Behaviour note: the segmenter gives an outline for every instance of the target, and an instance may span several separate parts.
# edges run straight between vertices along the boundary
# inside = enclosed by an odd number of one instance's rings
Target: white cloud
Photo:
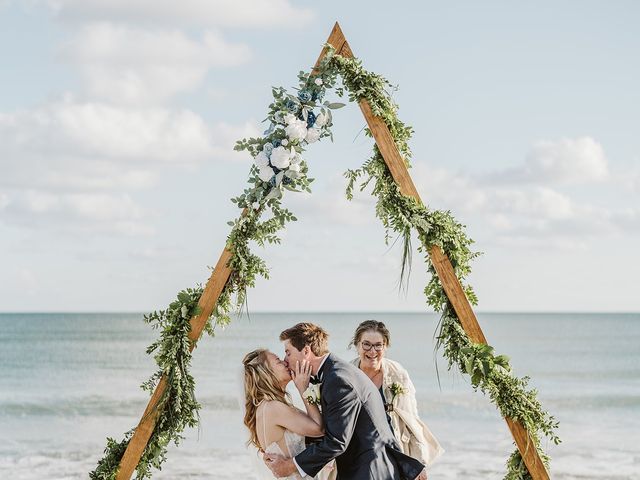
[[[301,8],[294,6],[287,0],[183,0],[179,2],[163,0],[44,0],[64,21],[81,21],[103,19],[125,22],[164,24],[209,27],[240,27],[269,29],[274,28],[299,28],[309,23],[315,16],[310,8]]]
[[[167,169],[192,167],[207,161],[219,161],[245,157],[231,149],[238,138],[257,135],[257,129],[251,122],[236,126],[220,123],[209,127],[198,115],[187,110],[173,111],[161,108],[143,108],[119,107],[97,102],[78,102],[69,98],[29,110],[0,114],[0,219],[10,225],[80,232],[104,232],[128,234],[151,234],[148,216],[154,212],[146,212],[125,192],[155,186]]]
[[[552,220],[559,220],[569,218],[575,213],[573,203],[569,197],[549,188],[536,186],[529,189],[514,189],[506,188],[493,190],[493,192],[484,192],[485,196],[489,196],[491,205],[488,207],[494,211],[509,214],[540,218]]]
[[[250,50],[246,45],[231,43],[224,40],[218,32],[206,31],[200,40],[195,40],[178,30],[143,29],[101,22],[84,25],[62,49],[62,56],[78,67],[86,83],[88,93],[95,98],[105,99],[119,103],[156,104],[178,93],[189,91],[200,85],[209,69],[216,67],[230,67],[246,63],[250,57]]]
[[[30,110],[24,110],[13,113],[0,114],[0,185],[10,186],[35,185],[49,188],[72,189],[119,188],[141,188],[153,185],[156,181],[160,163],[172,165],[193,165],[209,160],[240,158],[232,149],[234,141],[244,136],[257,134],[257,128],[250,123],[236,126],[220,123],[210,128],[199,115],[187,110],[172,111],[162,108],[128,108],[93,102],[80,103],[68,98]]]
[[[30,227],[46,227],[52,230],[64,230],[70,232],[103,232],[136,235],[153,233],[153,229],[145,222],[150,213],[141,207],[126,194],[86,193],[52,193],[30,189],[23,191],[15,191],[5,194],[8,200],[0,212],[0,218],[9,224]]]
[[[527,156],[524,164],[518,167],[495,173],[488,178],[505,183],[522,182],[552,184],[577,184],[606,181],[609,176],[608,162],[603,149],[601,145],[590,137],[581,137],[576,139],[566,138],[556,141],[549,141],[545,140],[535,143]]]
[[[542,142],[535,145],[523,164],[512,169],[473,175],[430,166],[416,161],[411,173],[420,190],[425,192],[423,198],[432,208],[451,209],[460,219],[466,219],[476,227],[486,227],[483,236],[504,245],[518,245],[522,247],[585,248],[586,239],[604,235],[629,233],[640,231],[640,214],[638,209],[617,209],[595,204],[599,191],[590,186],[593,195],[590,201],[579,200],[568,191],[561,191],[562,184],[600,182],[599,189],[616,189],[624,175],[617,176],[609,175],[605,156],[601,146],[590,138],[566,139],[557,142]]]

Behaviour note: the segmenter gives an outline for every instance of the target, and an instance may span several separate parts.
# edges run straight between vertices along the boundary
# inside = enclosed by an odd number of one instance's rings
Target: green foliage
[[[521,422],[531,435],[535,447],[545,463],[549,460],[540,445],[540,433],[556,444],[561,442],[555,433],[558,423],[541,407],[536,390],[528,387],[528,377],[519,378],[513,375],[508,356],[495,354],[492,346],[471,342],[450,304],[430,258],[429,251],[435,246],[440,247],[448,257],[471,304],[476,305],[477,299],[472,287],[464,282],[471,271],[471,261],[480,254],[471,250],[473,242],[449,211],[431,210],[415,199],[403,195],[391,175],[378,148],[374,145],[372,156],[358,169],[345,171],[347,199],[352,199],[355,187],[362,191],[369,187],[376,200],[375,212],[385,230],[385,243],[401,236],[403,247],[400,283],[409,275],[411,258],[411,234],[416,231],[419,242],[417,250],[423,256],[431,277],[424,290],[427,304],[442,315],[436,345],[442,350],[450,369],[454,366],[469,377],[472,387],[488,395],[503,415]],[[272,89],[273,101],[268,108],[264,137],[241,139],[234,148],[256,157],[267,148],[284,144],[298,155],[304,153],[307,142],[287,139],[285,116],[292,113],[306,122],[310,115],[321,114],[326,120],[319,137],[331,137],[332,110],[343,107],[342,103],[323,101],[325,89],[333,89],[340,97],[347,93],[351,102],[367,101],[373,112],[385,122],[406,164],[410,167],[411,152],[408,143],[414,130],[398,119],[397,108],[389,93],[394,87],[382,76],[366,71],[359,60],[337,55],[329,45],[328,53],[313,73],[299,72],[299,95],[292,95],[282,87]],[[207,332],[213,336],[215,326],[225,326],[231,321],[230,313],[245,306],[248,289],[253,287],[258,276],[268,278],[269,271],[265,261],[251,251],[251,242],[261,246],[280,243],[278,232],[297,217],[281,205],[284,191],[309,191],[313,179],[308,176],[308,165],[301,159],[299,171],[282,170],[268,181],[261,180],[256,164],[250,168],[247,188],[237,197],[230,200],[242,210],[238,218],[227,223],[231,228],[226,245],[231,254],[229,265],[232,272],[205,327]],[[160,337],[146,351],[154,356],[159,368],[141,387],[152,393],[161,377],[167,378],[167,388],[158,405],[158,422],[137,467],[137,479],[150,478],[152,468],[160,469],[166,457],[168,443],[180,443],[183,428],[197,426],[199,406],[194,394],[195,382],[189,371],[193,343],[189,338],[191,317],[200,313],[197,304],[203,290],[200,286],[180,292],[168,308],[145,316],[145,321],[160,331]],[[120,443],[108,437],[104,456],[90,475],[91,479],[115,479],[119,463],[133,433],[131,429]],[[529,479],[529,475],[517,448],[507,461],[506,480]],[[340,77],[343,86],[336,86]]]
[[[104,451],[105,455],[98,463],[96,469],[89,474],[91,480],[115,480],[117,473],[120,461],[127,447],[133,432],[131,431],[126,433],[124,438],[121,442],[117,442],[112,438],[107,438],[107,445]]]
[[[194,427],[198,425],[199,418],[198,413],[200,406],[195,397],[195,381],[189,371],[191,360],[191,352],[194,343],[189,338],[191,318],[201,312],[198,303],[203,291],[202,286],[181,291],[166,310],[156,311],[144,316],[144,320],[160,332],[160,337],[147,348],[147,354],[153,354],[159,369],[140,387],[152,394],[163,375],[166,380],[166,388],[157,406],[158,415],[155,427],[136,469],[137,479],[150,478],[152,468],[160,469],[166,458],[167,447],[172,442],[178,445],[183,438],[181,434],[186,427]],[[119,443],[108,437],[104,457],[100,460],[96,469],[90,473],[91,480],[115,480],[120,460],[134,432],[132,428]],[[213,327],[208,320],[205,329],[213,334]]]
[[[376,214],[385,228],[385,241],[389,242],[392,233],[404,237],[403,272],[409,271],[404,264],[410,260],[407,249],[412,231],[416,231],[420,242],[418,251],[423,254],[431,277],[424,291],[428,305],[442,314],[436,345],[442,349],[450,368],[454,366],[469,377],[473,388],[487,394],[503,415],[521,422],[529,432],[541,458],[548,465],[548,457],[541,449],[539,435],[543,434],[556,445],[561,441],[554,432],[558,425],[553,416],[544,410],[537,398],[537,390],[528,388],[529,377],[514,377],[507,355],[495,355],[493,346],[471,343],[445,293],[428,253],[435,246],[439,246],[449,258],[471,304],[477,305],[477,298],[471,286],[463,282],[471,271],[471,261],[480,254],[470,249],[473,242],[466,234],[465,227],[456,221],[449,211],[431,210],[413,199],[402,195],[391,175],[378,148],[374,146],[372,157],[356,170],[350,170],[345,173],[347,179],[346,196],[351,200],[356,183],[361,191],[373,184],[372,195],[377,197]],[[386,90],[391,85],[379,75],[365,71],[358,59],[333,56],[332,61],[343,80],[351,102],[365,100],[371,105],[373,112],[384,120],[408,166],[411,153],[407,143],[414,132],[397,118],[397,107]],[[507,462],[506,480],[525,479],[531,478],[517,448]]]

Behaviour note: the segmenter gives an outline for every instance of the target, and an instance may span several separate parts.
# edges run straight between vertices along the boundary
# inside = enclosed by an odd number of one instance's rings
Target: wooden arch
[[[428,252],[444,290],[458,317],[462,326],[472,342],[486,344],[486,339],[468,300],[448,258],[439,247],[435,246]],[[405,164],[386,125],[382,119],[373,114],[370,106],[366,100],[360,100],[359,106],[378,147],[395,181],[404,195],[421,200]],[[166,378],[162,376],[149,402],[120,462],[117,480],[129,480],[135,469],[153,432],[158,414],[157,407],[166,389]],[[191,331],[189,337],[192,342],[192,351],[217,303],[219,297],[231,273],[228,263],[231,258],[231,252],[225,247],[206,285],[198,304],[202,312],[191,319]],[[505,419],[529,472],[534,480],[549,480],[549,475],[528,432],[521,423],[510,418]],[[327,41],[339,55],[350,58],[354,55],[337,21]],[[316,68],[326,53],[324,48],[316,63]]]

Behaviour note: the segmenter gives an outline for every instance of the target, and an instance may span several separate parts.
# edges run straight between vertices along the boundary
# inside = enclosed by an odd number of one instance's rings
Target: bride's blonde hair
[[[262,450],[258,439],[256,427],[256,416],[257,408],[262,401],[276,400],[291,405],[288,393],[283,390],[278,379],[268,363],[267,353],[268,349],[257,349],[246,354],[243,360],[244,372],[245,411],[244,422],[250,433],[250,438],[247,444],[251,444]]]

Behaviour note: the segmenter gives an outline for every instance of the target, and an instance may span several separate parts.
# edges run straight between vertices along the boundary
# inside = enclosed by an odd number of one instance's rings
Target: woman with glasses
[[[397,362],[385,357],[386,351],[390,344],[390,333],[383,322],[368,320],[361,323],[356,329],[350,345],[354,345],[358,352],[358,357],[351,362],[366,374],[379,390],[387,413],[387,417],[396,438],[404,453],[419,460],[428,467],[444,452],[439,443],[425,424],[419,418],[417,409],[416,390],[405,368]]]

